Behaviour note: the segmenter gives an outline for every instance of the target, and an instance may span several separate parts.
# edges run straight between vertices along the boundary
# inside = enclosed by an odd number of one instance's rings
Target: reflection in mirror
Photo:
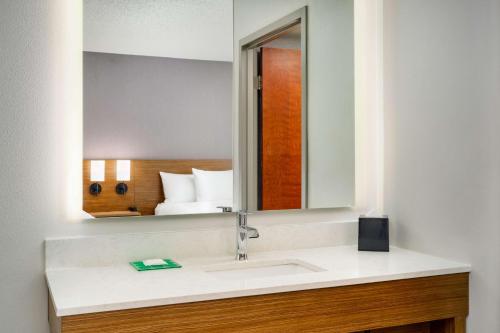
[[[348,207],[354,204],[354,14],[353,1],[343,0],[319,0],[307,2],[308,6],[300,8],[286,15],[289,3],[281,1],[254,1],[250,3],[240,0],[235,0],[235,40],[239,42],[239,115],[240,127],[247,130],[239,135],[240,149],[244,146],[246,154],[242,154],[240,161],[246,181],[242,183],[244,194],[242,206],[250,211]],[[271,24],[258,25],[260,11],[275,19]],[[238,36],[239,31],[255,31],[248,35]]]
[[[83,210],[95,217],[214,213],[232,210],[234,196],[241,210],[277,210],[346,207],[354,204],[354,27],[353,0],[321,0],[292,2],[280,0],[222,0],[200,1],[149,0],[139,1],[84,0],[84,96]],[[238,127],[233,130],[231,105],[232,95],[233,28],[237,59],[235,76]],[[237,195],[233,195],[232,131],[236,142],[234,153],[238,155]]]
[[[232,90],[232,0],[194,1],[147,0],[139,1],[84,0],[83,106],[84,114],[83,210],[93,217],[107,217],[217,213],[230,210],[233,205],[232,130],[231,96]]]

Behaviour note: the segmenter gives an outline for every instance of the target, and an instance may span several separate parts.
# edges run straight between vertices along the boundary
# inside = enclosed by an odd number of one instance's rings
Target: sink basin
[[[294,259],[288,259],[286,260],[277,260],[257,261],[237,262],[210,266],[205,268],[205,272],[220,279],[233,280],[238,280],[288,275],[305,274],[323,271],[326,271],[319,267],[303,261]]]

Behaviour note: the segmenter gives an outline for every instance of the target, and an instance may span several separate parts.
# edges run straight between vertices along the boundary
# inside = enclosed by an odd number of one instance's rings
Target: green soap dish
[[[164,269],[179,268],[183,267],[181,265],[170,259],[163,259],[165,262],[165,264],[157,265],[146,265],[141,261],[130,262],[130,265],[134,267],[137,271],[144,271],[157,270]]]

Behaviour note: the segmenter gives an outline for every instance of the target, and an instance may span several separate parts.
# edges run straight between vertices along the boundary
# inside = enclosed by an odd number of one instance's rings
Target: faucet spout
[[[248,260],[248,238],[258,238],[259,236],[258,229],[248,226],[247,221],[248,212],[244,211],[239,211],[237,215],[237,223],[236,234],[237,238],[236,261],[244,261]]]

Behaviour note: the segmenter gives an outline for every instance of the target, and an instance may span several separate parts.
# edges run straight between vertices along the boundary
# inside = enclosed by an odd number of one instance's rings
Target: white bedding
[[[91,219],[95,218],[95,217],[88,213],[82,210],[81,213],[81,218],[86,219]]]
[[[216,207],[223,206],[232,207],[232,200],[221,200],[219,201],[190,202],[168,202],[168,201],[158,204],[155,209],[155,215],[195,214],[210,213],[221,213],[222,209]]]

